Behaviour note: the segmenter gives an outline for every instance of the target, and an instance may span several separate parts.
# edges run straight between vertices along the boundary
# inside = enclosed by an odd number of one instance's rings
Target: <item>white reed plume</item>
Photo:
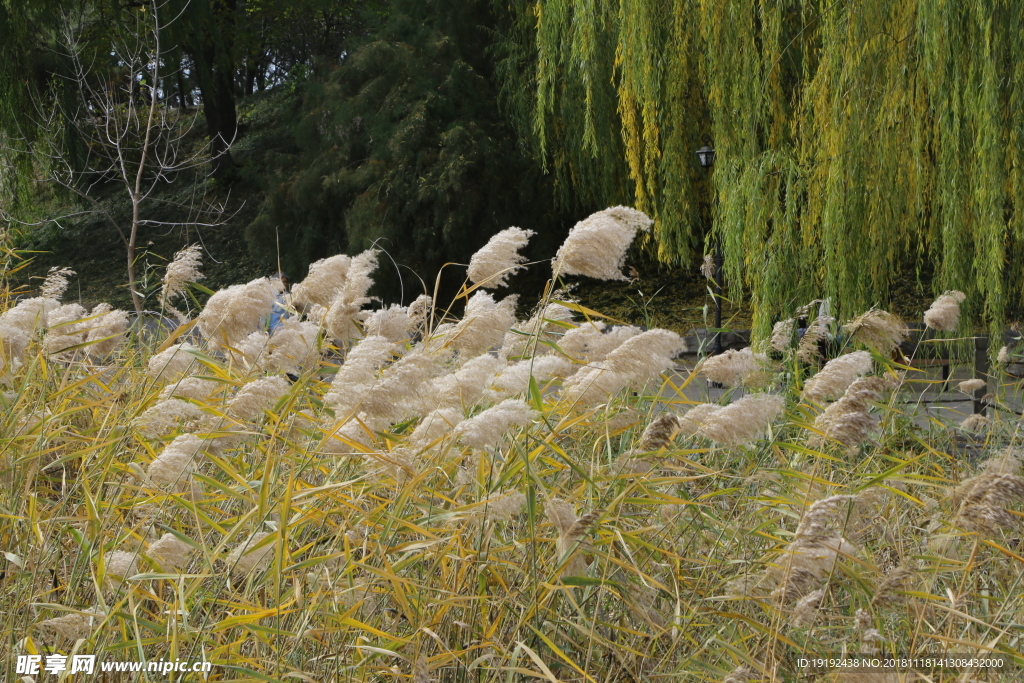
[[[324,402],[332,408],[339,418],[352,411],[369,391],[377,380],[377,371],[394,358],[398,348],[384,336],[373,336],[365,338],[351,348],[346,357],[345,362],[334,377],[330,389],[324,397]]]
[[[554,356],[540,356],[525,360],[506,366],[496,378],[487,393],[488,398],[495,401],[520,395],[528,389],[531,377],[540,385],[553,378],[560,377],[566,377],[571,372],[572,364],[567,358]]]
[[[94,359],[102,359],[114,352],[124,339],[124,335],[128,327],[128,312],[121,310],[114,310],[107,304],[98,304],[91,312],[90,328],[86,336],[86,342],[90,344],[86,349],[89,356]]]
[[[471,258],[468,270],[468,276],[471,282],[487,288],[506,287],[508,277],[523,269],[522,265],[527,258],[519,254],[519,250],[526,246],[529,240],[535,233],[531,230],[526,230],[515,227],[511,227],[492,236],[486,245],[476,252]]]
[[[356,327],[355,323],[363,306],[372,300],[366,294],[374,282],[370,275],[376,268],[379,251],[371,249],[363,252],[351,260],[346,279],[341,289],[331,303],[323,320],[324,326],[338,342],[342,343],[358,335],[359,331]]]
[[[171,533],[164,533],[159,539],[151,544],[145,554],[155,560],[163,572],[172,572],[180,570],[187,564],[189,555],[194,548]]]
[[[200,270],[202,263],[202,247],[195,243],[177,252],[166,268],[160,302],[162,309],[167,309],[175,297],[185,294],[187,283],[197,282],[204,277]]]
[[[38,297],[24,300],[0,315],[0,342],[3,346],[3,352],[0,356],[0,364],[5,363],[10,365],[0,365],[0,369],[9,371],[21,365],[30,342],[35,338],[38,331],[45,326],[48,313],[60,306],[56,300]]]
[[[410,324],[410,328],[413,333],[423,333],[430,320],[431,312],[433,308],[433,298],[425,294],[420,294],[409,306],[407,312]]]
[[[258,532],[251,535],[247,540],[240,543],[225,557],[224,562],[235,578],[242,579],[269,566],[274,554],[276,539],[259,548],[255,547],[272,534],[265,532]]]
[[[460,359],[466,360],[486,352],[500,343],[509,329],[515,322],[516,295],[509,295],[497,303],[488,292],[478,291],[469,299],[464,316],[445,337],[444,344],[458,351]],[[431,348],[437,348],[442,345],[432,341]]]
[[[835,320],[830,316],[826,315],[819,315],[807,328],[798,345],[797,355],[799,359],[806,363],[812,364],[817,363],[821,355],[819,345],[821,341],[827,338],[829,325]]]
[[[435,407],[429,391],[432,379],[445,371],[434,356],[421,347],[411,351],[387,368],[382,374],[380,379],[362,396],[361,403],[363,409],[369,414],[398,420],[421,416]]]
[[[139,434],[145,438],[155,439],[170,433],[181,426],[184,431],[192,431],[198,428],[200,421],[206,415],[200,407],[192,403],[178,399],[160,400],[134,420],[134,425]]]
[[[804,628],[812,626],[816,618],[820,604],[825,595],[825,589],[818,589],[806,595],[797,602],[793,610],[790,620],[791,625],[795,628]]]
[[[873,361],[870,353],[865,351],[856,351],[831,360],[815,375],[806,382],[802,395],[802,401],[821,403],[825,401],[840,398],[857,377],[870,373],[873,367]]]
[[[363,323],[364,333],[368,336],[382,336],[393,342],[400,342],[409,339],[413,331],[413,323],[409,316],[407,308],[395,305],[379,309],[366,316]]]
[[[821,414],[817,417],[814,424],[824,435],[813,434],[809,440],[811,446],[817,448],[822,446],[827,439],[833,439],[848,448],[854,448],[865,440],[876,424],[870,414],[871,405],[889,386],[889,382],[879,377],[861,377],[854,381],[839,400],[832,404]]]
[[[71,642],[81,639],[87,639],[95,628],[99,626],[105,615],[99,607],[93,607],[82,611],[74,611],[64,616],[48,619],[37,623],[36,627],[53,633]]]
[[[76,275],[75,271],[69,268],[60,268],[55,266],[50,268],[44,282],[40,287],[39,294],[40,298],[50,299],[59,302],[68,286],[68,281],[70,277]]]
[[[990,424],[990,419],[984,415],[978,414],[973,414],[968,416],[961,422],[960,427],[963,431],[974,433],[978,433],[987,429]]]
[[[105,582],[109,588],[117,588],[121,586],[124,580],[138,573],[138,556],[137,552],[111,551],[104,554]]]
[[[459,423],[453,432],[465,445],[482,450],[494,447],[505,433],[514,427],[528,425],[534,418],[537,413],[521,400],[509,399],[482,412],[475,416]]]
[[[149,466],[147,473],[151,481],[158,485],[180,488],[185,484],[190,474],[195,468],[203,446],[203,440],[192,434],[183,434],[174,439]]]
[[[561,400],[584,405],[592,405],[608,398],[624,388],[639,389],[673,366],[674,359],[683,347],[681,338],[674,332],[656,329],[647,331],[625,341],[602,361],[594,363],[584,370],[568,378],[563,385]]]
[[[461,422],[463,418],[462,411],[450,408],[443,408],[427,413],[410,435],[408,439],[409,445],[416,448],[422,448],[428,446],[444,436],[453,432],[454,427]]]
[[[710,380],[727,386],[734,387],[742,385],[752,376],[759,373],[764,367],[767,362],[767,357],[763,354],[755,353],[752,348],[748,347],[741,350],[728,350],[718,355],[705,358],[699,366],[699,371]]]
[[[782,412],[785,406],[785,400],[782,396],[769,394],[756,394],[747,396],[707,416],[700,424],[698,434],[720,445],[737,445],[753,441],[766,431]]]
[[[674,438],[681,430],[681,420],[676,414],[668,413],[659,416],[650,422],[641,435],[636,451],[640,453],[656,451],[671,445]]]
[[[627,280],[621,271],[627,251],[638,231],[647,231],[654,222],[644,213],[628,207],[616,206],[593,214],[575,225],[558,251],[552,263],[553,274],[556,279],[562,275],[582,275],[603,280]]]
[[[230,401],[225,411],[229,416],[242,421],[254,420],[262,417],[264,412],[271,409],[291,389],[291,383],[283,376],[273,376],[254,380],[244,385]]]
[[[934,301],[924,315],[924,321],[927,326],[938,331],[952,332],[956,329],[960,315],[960,304],[967,298],[963,292],[953,290],[945,292]]]
[[[527,500],[525,495],[518,492],[498,495],[486,499],[476,509],[479,514],[493,521],[507,522],[524,510]]]
[[[367,449],[373,445],[375,438],[375,433],[387,428],[391,423],[388,418],[369,415],[361,411],[357,416],[344,422],[334,430],[332,436],[324,442],[322,448],[324,453],[330,455],[343,455],[363,452],[357,446]]]
[[[84,343],[90,325],[84,320],[87,316],[86,310],[80,305],[75,303],[60,306],[48,312],[46,320],[47,329],[43,339],[43,350],[47,355],[63,357],[69,355],[65,351],[71,347]]]
[[[163,383],[173,382],[189,372],[196,364],[196,358],[194,354],[199,353],[199,349],[186,342],[172,345],[163,351],[150,357],[147,366],[148,374]]]
[[[492,385],[496,375],[505,367],[505,361],[487,352],[467,361],[454,373],[444,375],[433,380],[430,390],[426,392],[428,397],[432,397],[438,406],[451,408],[472,407],[480,401],[488,387]]]
[[[550,303],[525,322],[515,324],[512,330],[506,333],[499,352],[504,359],[521,359],[528,353],[532,355],[540,355],[550,353],[550,348],[545,342],[557,342],[561,335],[573,320],[573,311],[560,303]]]
[[[348,255],[340,254],[314,262],[309,267],[307,277],[293,287],[291,293],[291,300],[296,307],[305,308],[315,305],[328,308],[341,291],[347,279],[352,260]]]
[[[987,381],[983,379],[974,378],[962,381],[957,386],[958,390],[963,393],[970,395],[979,390],[987,388]]]
[[[777,322],[774,324],[770,342],[771,346],[776,350],[783,353],[793,345],[793,333],[795,328],[796,320],[792,318]]]
[[[265,317],[269,314],[276,298],[282,290],[282,282],[276,278],[260,278],[243,285],[234,285],[216,292],[208,301],[205,308],[198,317],[198,327],[205,337],[217,344],[233,346],[252,333],[259,330]]]
[[[215,391],[223,385],[213,380],[203,379],[196,377],[184,377],[176,382],[169,384],[162,389],[159,395],[159,400],[165,400],[173,398],[185,399],[195,401],[204,401]]]
[[[1010,352],[1008,346],[1004,345],[999,351],[997,357],[997,364],[1005,365],[1010,363]]]
[[[908,328],[900,318],[886,311],[873,308],[845,325],[843,329],[849,333],[855,341],[874,349],[883,354],[889,354],[909,333]]]
[[[844,526],[846,518],[856,500],[856,496],[836,495],[816,502],[807,509],[797,528],[794,537],[773,567],[769,571],[769,575],[778,581],[784,599],[795,600],[807,594],[813,585],[835,571],[835,564],[845,558],[854,558],[859,550],[829,525]]]
[[[319,326],[312,321],[300,321],[295,318],[285,318],[273,335],[261,330],[251,333],[244,339],[234,345],[231,357],[242,366],[255,369],[262,372],[299,374],[302,368],[313,364],[319,356],[319,350],[317,345]]]
[[[591,363],[603,360],[613,351],[627,341],[641,333],[640,328],[632,326],[609,326],[602,322],[588,322],[566,332],[558,343],[561,350],[569,357]]]
[[[680,423],[679,428],[680,433],[684,435],[691,436],[695,435],[702,423],[724,407],[717,404],[711,403],[704,403],[693,406],[685,413],[679,416]]]

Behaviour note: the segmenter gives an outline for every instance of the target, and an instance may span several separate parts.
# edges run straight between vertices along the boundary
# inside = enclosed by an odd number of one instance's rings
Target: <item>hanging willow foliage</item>
[[[521,0],[517,7],[533,24],[531,47],[534,51],[535,88],[508,89],[533,108],[532,139],[564,189],[609,201],[631,201],[656,218],[656,252],[664,262],[689,262],[719,236],[725,245],[726,277],[734,295],[748,290],[755,305],[755,329],[763,337],[774,318],[801,301],[828,295],[844,316],[885,299],[895,278],[928,274],[937,290],[956,288],[968,293],[966,321],[988,320],[994,332],[1002,327],[1008,299],[1024,295],[1024,179],[1021,168],[1024,137],[1024,4],[1016,0]],[[712,134],[718,154],[709,192],[693,155],[704,133]],[[709,195],[713,229],[704,227]]]

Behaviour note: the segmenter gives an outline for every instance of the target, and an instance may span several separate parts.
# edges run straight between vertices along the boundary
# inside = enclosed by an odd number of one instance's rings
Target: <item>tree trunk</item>
[[[214,69],[210,79],[200,79],[200,86],[203,102],[204,117],[207,123],[210,142],[210,155],[214,177],[224,179],[233,167],[234,163],[230,153],[230,146],[233,142],[237,131],[237,116],[234,97],[232,73],[226,73],[221,69]],[[207,87],[202,87],[205,81]]]

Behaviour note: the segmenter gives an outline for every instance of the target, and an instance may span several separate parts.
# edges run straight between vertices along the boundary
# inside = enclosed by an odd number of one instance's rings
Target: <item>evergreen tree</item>
[[[298,121],[291,132],[295,156],[279,160],[262,214],[249,227],[248,235],[254,249],[272,261],[278,248],[285,268],[300,276],[310,261],[338,251],[357,252],[375,245],[386,250],[402,267],[402,278],[415,284],[415,292],[406,285],[406,299],[422,287],[404,267],[430,274],[447,262],[463,262],[495,232],[515,224],[541,232],[533,246],[540,253],[551,253],[563,233],[553,212],[549,185],[519,146],[514,132],[499,113],[488,44],[499,18],[484,1],[394,2],[390,16],[374,38],[348,55],[340,66],[325,69],[297,89],[293,117]],[[397,299],[394,271],[381,274],[392,279],[386,293]]]

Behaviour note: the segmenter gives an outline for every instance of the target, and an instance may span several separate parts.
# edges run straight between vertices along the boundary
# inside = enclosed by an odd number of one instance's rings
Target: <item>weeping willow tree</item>
[[[1012,0],[520,0],[517,10],[530,30],[511,35],[505,46],[510,111],[531,111],[529,135],[564,190],[611,201],[631,201],[656,218],[655,247],[663,262],[689,263],[718,239],[725,245],[725,277],[733,294],[748,292],[755,306],[755,329],[761,334],[793,303],[829,295],[844,316],[886,299],[895,278],[926,274],[936,290],[958,288],[969,294],[965,324],[986,320],[994,331],[1002,327],[1009,298],[1024,295],[1024,178],[1021,173],[1024,116],[1024,4]],[[718,160],[710,178],[704,178],[693,156],[703,134],[713,136]],[[514,82],[527,56],[531,56],[531,88]]]

